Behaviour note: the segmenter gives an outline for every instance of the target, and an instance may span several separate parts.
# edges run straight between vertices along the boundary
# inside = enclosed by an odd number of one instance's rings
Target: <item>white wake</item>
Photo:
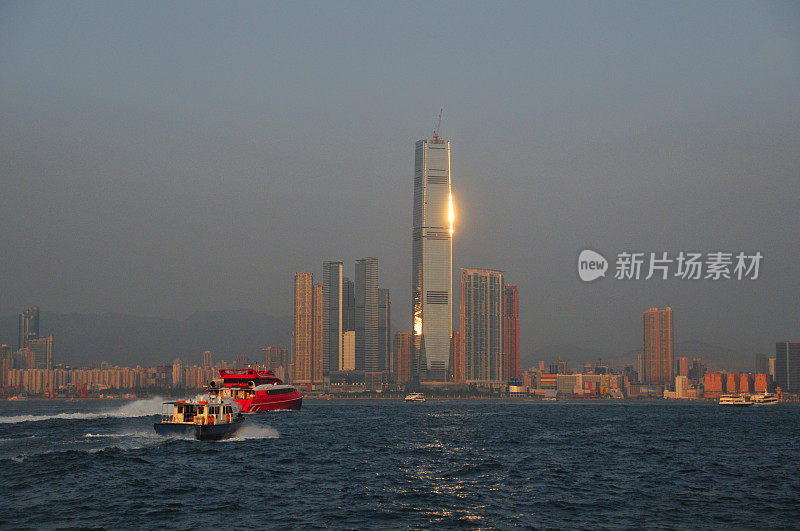
[[[28,422],[34,422],[58,419],[78,420],[108,418],[130,418],[156,415],[161,413],[161,407],[164,400],[162,397],[155,397],[151,399],[134,401],[112,410],[97,412],[85,412],[63,413],[52,415],[32,415],[0,416],[0,424]]]
[[[249,424],[245,424],[242,428],[238,430],[234,436],[223,441],[239,441],[255,439],[271,439],[280,437],[278,431],[273,428],[264,426],[258,426]]]

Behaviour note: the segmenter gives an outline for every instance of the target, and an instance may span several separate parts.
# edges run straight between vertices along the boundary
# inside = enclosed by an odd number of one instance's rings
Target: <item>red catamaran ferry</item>
[[[211,395],[217,395],[221,398],[229,398],[239,404],[242,413],[253,413],[272,410],[285,409],[301,409],[303,396],[294,386],[286,384],[270,370],[264,371],[249,368],[242,370],[219,370],[220,379],[214,379],[204,389]]]

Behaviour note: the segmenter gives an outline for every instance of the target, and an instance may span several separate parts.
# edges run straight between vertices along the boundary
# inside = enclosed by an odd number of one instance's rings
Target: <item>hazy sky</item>
[[[440,108],[445,108],[441,134],[451,140],[456,219],[454,280],[460,267],[502,268],[519,290],[522,354],[549,343],[573,343],[618,353],[641,345],[641,312],[651,306],[673,306],[676,340],[701,339],[744,351],[772,352],[775,340],[800,339],[800,4],[775,2],[613,2],[483,3],[295,2],[266,3],[136,2],[0,2],[0,195],[4,222],[0,238],[0,314],[12,314],[36,303],[46,312],[118,312],[183,318],[194,311],[247,308],[283,316],[291,313],[293,271],[306,270],[320,280],[323,259],[342,259],[351,277],[356,258],[378,256],[381,285],[392,290],[394,327],[409,330],[414,141],[431,134]],[[760,251],[765,257],[757,281],[580,281],[576,272],[577,253],[588,246],[613,259],[618,251]]]

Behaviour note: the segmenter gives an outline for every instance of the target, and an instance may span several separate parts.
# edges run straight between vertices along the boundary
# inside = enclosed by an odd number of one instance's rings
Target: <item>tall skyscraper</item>
[[[26,347],[29,340],[39,338],[39,316],[40,312],[38,307],[34,306],[19,314],[18,325],[18,349],[22,349]]]
[[[348,371],[354,371],[356,367],[356,332],[352,330],[343,332],[342,347],[342,356],[338,365],[341,371],[345,372]]]
[[[688,357],[679,357],[678,359],[677,370],[678,368],[677,375],[680,376],[688,376],[689,370],[689,362]]]
[[[460,294],[460,323],[461,345],[465,366],[465,378],[469,382],[500,384],[506,380],[503,352],[503,307],[504,277],[501,271],[473,268],[461,269]]]
[[[452,247],[454,210],[451,189],[450,144],[434,134],[434,138],[417,141],[415,148],[414,195],[412,241],[412,320],[414,339],[414,355],[421,380],[445,381],[449,370],[450,335],[452,328]]]
[[[324,261],[323,266],[323,379],[329,380],[331,373],[340,371],[339,363],[342,355],[342,335],[343,329],[342,306],[343,263],[339,261]]]
[[[311,384],[313,368],[313,291],[313,278],[311,274],[298,271],[295,275],[294,288],[294,325],[292,337],[292,357],[294,368],[292,379],[296,384]]]
[[[323,332],[324,298],[324,287],[323,283],[318,283],[314,285],[313,298],[313,314],[312,319],[313,337],[312,356],[311,385],[320,387],[323,383],[323,346],[324,336]]]
[[[769,370],[769,365],[767,356],[763,354],[755,354],[754,361],[754,372],[757,374],[768,374]]]
[[[202,365],[204,368],[208,368],[212,367],[212,352],[209,350],[207,350],[203,352],[202,357]]]
[[[674,376],[673,345],[673,316],[671,307],[665,309],[651,308],[644,312],[643,317],[643,367],[644,375],[642,382],[648,385],[661,385],[668,387],[673,384]]]
[[[342,286],[342,295],[343,309],[342,311],[343,331],[355,331],[355,304],[354,283],[348,278],[344,276]]]
[[[28,339],[26,348],[33,353],[33,363],[31,368],[38,369],[45,369],[49,370],[53,368],[53,335],[51,334],[45,337],[32,339]]]
[[[800,342],[776,342],[776,352],[774,368],[775,380],[776,386],[781,387],[782,391],[795,393],[800,392]]]
[[[399,383],[404,383],[412,380],[413,350],[413,337],[411,332],[398,331],[394,335],[393,350],[395,362],[393,371],[395,380]]]
[[[390,357],[392,344],[391,331],[391,313],[390,290],[381,288],[378,293],[378,355],[380,371],[390,371]]]
[[[3,387],[10,386],[8,371],[14,368],[14,355],[11,347],[5,344],[0,345],[0,388]]]
[[[514,285],[507,285],[504,289],[504,338],[505,374],[506,379],[519,378],[519,329],[518,306],[518,288]]]
[[[356,370],[368,372],[375,372],[383,370],[379,354],[379,309],[378,259],[370,257],[357,260],[355,264],[355,294]]]

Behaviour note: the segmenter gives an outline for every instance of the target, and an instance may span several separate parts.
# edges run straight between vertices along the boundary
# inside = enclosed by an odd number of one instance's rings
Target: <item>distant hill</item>
[[[629,363],[635,363],[637,355],[641,352],[640,348],[630,350],[622,354],[611,354],[595,349],[587,348],[571,344],[557,344],[539,348],[529,355],[521,357],[520,368],[525,369],[537,364],[539,360],[544,360],[547,364],[559,358],[568,362],[568,368],[573,369],[582,368],[584,364],[588,362],[594,364],[598,359],[616,368],[620,368]],[[726,347],[697,340],[678,341],[674,346],[674,357],[686,356],[690,358],[701,357],[705,365],[711,370],[752,371],[754,363],[754,355],[740,352]]]
[[[40,334],[54,334],[54,362],[77,366],[97,366],[102,361],[128,366],[170,363],[177,357],[188,363],[200,363],[203,350],[211,350],[215,360],[234,360],[237,354],[245,352],[252,361],[261,359],[261,348],[268,345],[278,345],[289,348],[292,323],[292,316],[273,316],[248,310],[198,312],[182,320],[137,316],[116,313],[94,314],[62,314],[43,312],[40,318]],[[16,348],[18,319],[16,315],[0,317],[0,342]]]

